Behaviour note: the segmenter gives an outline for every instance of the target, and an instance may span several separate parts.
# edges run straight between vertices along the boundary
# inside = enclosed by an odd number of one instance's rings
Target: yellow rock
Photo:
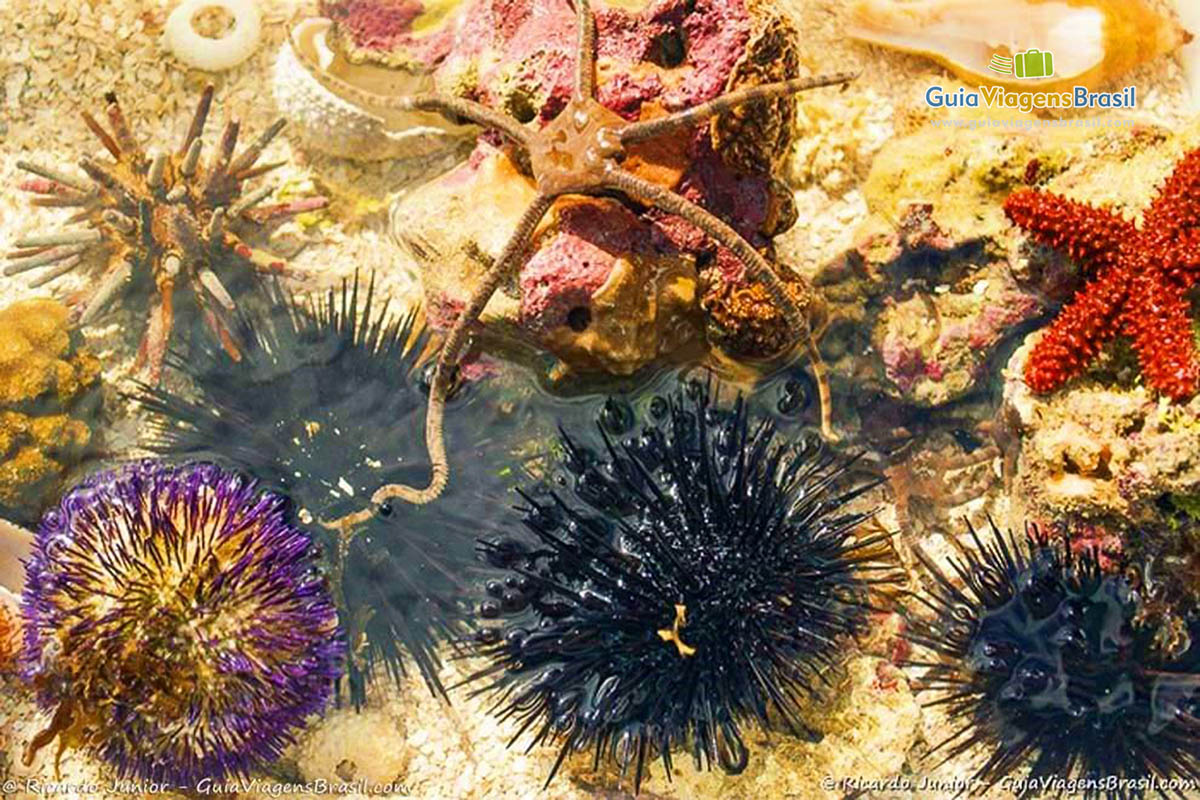
[[[75,347],[66,307],[49,299],[18,302],[0,311],[0,515],[27,523],[36,520],[46,504],[53,501],[65,471],[78,462],[92,439],[88,416],[97,405],[92,401],[99,376],[99,363],[93,356]]]

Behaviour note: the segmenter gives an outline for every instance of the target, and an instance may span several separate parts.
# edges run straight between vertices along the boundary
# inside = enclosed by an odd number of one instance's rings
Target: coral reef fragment
[[[0,311],[0,516],[24,523],[33,523],[57,496],[66,471],[79,464],[91,445],[101,403],[99,390],[100,364],[80,343],[69,323],[67,307],[48,299],[17,302]]]

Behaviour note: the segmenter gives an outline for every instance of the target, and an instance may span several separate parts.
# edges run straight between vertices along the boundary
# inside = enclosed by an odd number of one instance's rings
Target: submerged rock
[[[65,473],[81,460],[92,438],[92,425],[99,406],[99,361],[80,347],[68,323],[69,309],[54,301],[33,300],[16,303],[0,311],[0,515],[26,524],[36,521],[46,506],[56,497]]]
[[[691,224],[628,200],[563,198],[548,215],[518,276],[502,285],[486,309],[481,323],[492,332],[551,351],[570,368],[626,374],[703,337],[698,308],[713,310],[736,288],[748,286],[739,263]],[[660,0],[597,9],[599,101],[628,120],[647,119],[701,103],[731,88],[783,79],[799,73],[795,32],[777,7],[759,0]],[[687,131],[632,146],[623,167],[646,179],[669,188],[726,220],[756,247],[769,251],[772,237],[796,220],[789,191],[772,178],[794,136],[794,100],[786,97]],[[484,136],[466,163],[403,197],[392,210],[392,233],[424,266],[424,286],[433,325],[448,325],[500,250],[535,191],[531,181],[509,155]],[[436,86],[470,96],[530,124],[554,120],[571,93],[576,35],[572,8],[559,0],[531,0],[507,5],[479,0],[456,28],[452,45],[433,73]],[[744,355],[764,355],[784,333],[782,316],[767,322],[765,332],[744,336],[740,307],[722,307],[709,317],[709,331],[721,345],[733,342]],[[365,44],[359,41],[359,56],[379,61]]]
[[[1031,519],[1060,519],[1067,515],[1080,519],[1144,522],[1162,519],[1161,501],[1172,496],[1196,496],[1200,490],[1200,397],[1183,406],[1158,399],[1143,386],[1105,386],[1092,381],[1065,391],[1043,396],[1034,394],[1022,379],[1025,358],[1040,334],[1035,334],[1016,352],[1007,366],[1003,415],[1020,435],[1014,496],[1020,499]]]
[[[1176,136],[1151,126],[1125,130],[1055,128],[1052,136],[1032,131],[998,132],[925,127],[886,145],[876,159],[862,191],[871,215],[858,232],[856,246],[821,268],[814,278],[830,307],[831,327],[821,346],[844,390],[875,389],[902,403],[925,408],[943,407],[982,389],[1018,340],[1083,284],[1085,277],[1075,263],[1033,243],[1005,217],[1004,202],[1014,191],[1033,186],[1099,205],[1112,205],[1127,216],[1140,212],[1157,187],[1145,174],[1165,174],[1200,133],[1192,130]]]

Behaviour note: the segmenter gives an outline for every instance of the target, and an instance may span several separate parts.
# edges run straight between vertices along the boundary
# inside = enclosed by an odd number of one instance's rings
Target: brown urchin
[[[320,78],[344,96],[376,109],[432,111],[452,119],[462,118],[498,132],[517,152],[517,162],[525,165],[538,191],[504,246],[448,332],[438,360],[429,399],[425,433],[432,469],[429,484],[424,487],[394,484],[381,487],[372,498],[377,506],[395,497],[420,505],[437,499],[448,483],[449,469],[443,432],[445,401],[468,332],[506,276],[518,267],[542,219],[558,198],[568,195],[618,195],[686,220],[733,254],[781,313],[797,342],[805,342],[820,390],[822,432],[833,438],[830,392],[817,349],[813,321],[823,313],[817,292],[804,280],[787,287],[763,256],[726,222],[667,187],[645,180],[623,164],[632,147],[685,127],[701,124],[750,103],[761,102],[813,88],[847,83],[856,75],[841,73],[768,83],[732,91],[687,109],[658,118],[629,123],[597,100],[596,23],[587,0],[573,0],[578,25],[578,46],[573,94],[564,109],[542,129],[532,130],[513,117],[469,99],[434,92],[395,97],[374,94],[327,75]],[[347,526],[369,515],[370,511],[341,521]]]
[[[201,159],[202,135],[212,104],[214,88],[205,87],[183,143],[175,153],[146,152],[135,138],[113,92],[106,95],[106,112],[112,133],[85,110],[83,120],[115,160],[107,163],[85,156],[78,163],[88,178],[77,178],[58,169],[19,161],[18,167],[39,177],[21,186],[37,194],[33,205],[79,208],[67,223],[85,223],[85,228],[35,234],[19,239],[2,274],[9,276],[40,268],[47,268],[31,285],[41,286],[77,268],[93,247],[106,250],[106,265],[100,279],[72,303],[82,325],[90,323],[122,295],[132,306],[151,308],[137,359],[151,382],[158,382],[176,314],[175,290],[186,284],[195,308],[231,351],[235,348],[220,317],[235,308],[233,289],[252,272],[282,272],[285,262],[248,245],[244,237],[252,228],[327,204],[323,197],[259,207],[273,190],[266,186],[244,194],[244,182],[282,166],[282,162],[255,166],[262,152],[286,124],[281,117],[235,158],[240,125],[234,118],[227,122],[216,154],[204,163]]]

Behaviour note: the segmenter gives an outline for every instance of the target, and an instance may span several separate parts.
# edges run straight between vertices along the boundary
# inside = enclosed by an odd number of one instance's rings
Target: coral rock
[[[916,405],[929,407],[943,405],[966,394],[984,378],[989,357],[1014,326],[1033,317],[1041,309],[1038,301],[1014,285],[1001,264],[991,264],[947,292],[919,292],[909,299],[888,302],[877,318],[871,342],[882,359],[886,377],[900,398]]]
[[[1155,400],[1145,387],[1105,387],[1089,384],[1049,396],[1038,396],[1022,378],[1030,352],[1044,334],[1036,335],[1015,353],[1007,368],[1003,412],[1020,434],[1014,497],[1019,498],[1026,516],[1032,519],[1058,520],[1067,515],[1077,519],[1147,522],[1160,519],[1159,500],[1165,495],[1189,496],[1200,493],[1200,467],[1194,455],[1200,451],[1200,399],[1183,406]]]
[[[99,362],[77,346],[68,323],[68,310],[56,302],[45,300],[19,302],[0,311],[0,514],[23,522],[35,521],[57,492],[66,471],[79,462],[91,440],[91,421],[98,409]]]
[[[737,260],[697,228],[676,217],[623,202],[559,200],[535,240],[535,248],[515,281],[501,286],[482,316],[483,325],[551,350],[571,368],[627,373],[696,339],[697,263],[719,267],[706,279],[715,312],[708,322],[718,345],[734,341],[746,355],[772,355],[796,333],[785,329],[782,315],[764,303],[727,300],[755,295]],[[700,103],[730,89],[791,77],[799,70],[793,34],[784,15],[767,3],[707,0],[694,4],[667,1],[598,9],[598,101],[627,120],[650,119]],[[789,191],[770,177],[794,138],[794,97],[756,104],[690,131],[632,146],[623,168],[668,188],[725,220],[755,247],[769,254],[771,238],[796,220]],[[500,250],[535,190],[506,152],[483,140],[465,164],[399,200],[392,213],[392,233],[425,265],[423,277],[433,326],[447,324]],[[554,119],[571,93],[576,35],[571,6],[561,0],[534,0],[506,5],[480,0],[466,12],[445,60],[432,72],[436,88],[469,96],[531,124]],[[339,35],[359,38],[360,56],[370,59],[368,41],[346,24]]]

